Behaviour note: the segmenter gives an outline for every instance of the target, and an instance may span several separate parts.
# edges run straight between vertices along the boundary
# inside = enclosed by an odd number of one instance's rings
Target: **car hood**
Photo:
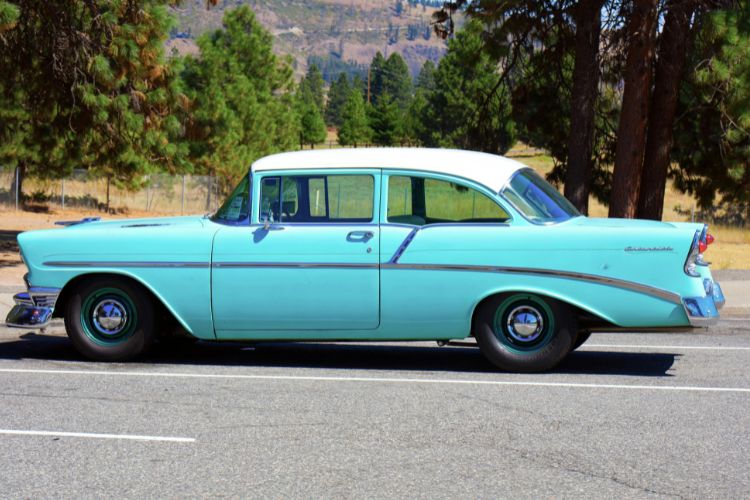
[[[179,217],[160,217],[146,218],[105,220],[75,223],[66,226],[66,229],[73,230],[110,230],[118,228],[129,229],[155,227],[176,227],[183,228],[189,226],[193,226],[202,227],[205,223],[206,219],[202,216],[183,216]],[[67,222],[62,223],[67,225]]]

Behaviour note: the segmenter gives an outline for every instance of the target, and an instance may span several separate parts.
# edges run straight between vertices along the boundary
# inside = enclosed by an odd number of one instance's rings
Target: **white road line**
[[[638,349],[660,349],[675,350],[689,349],[698,350],[736,350],[741,351],[746,350],[750,350],[750,347],[718,346],[692,346],[670,345],[642,345],[620,344],[594,344],[586,343],[580,348],[615,348]]]
[[[364,377],[317,376],[227,374],[184,373],[117,371],[58,370],[24,369],[0,369],[0,373],[52,374],[57,375],[86,375],[159,378],[180,378],[242,380],[306,381],[333,382],[354,382],[408,384],[480,385],[491,386],[557,387],[562,388],[611,389],[698,392],[750,393],[750,388],[730,387],[673,386],[661,385],[605,384],[556,382],[511,381],[491,380],[451,379]]]
[[[81,438],[106,439],[161,442],[195,443],[195,438],[156,436],[130,435],[124,434],[109,434],[87,433],[51,431],[18,430],[0,429],[0,434],[11,435],[36,436],[66,437]]]

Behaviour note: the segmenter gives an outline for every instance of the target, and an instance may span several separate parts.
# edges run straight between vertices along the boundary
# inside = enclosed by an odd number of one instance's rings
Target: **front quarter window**
[[[542,178],[531,169],[524,169],[515,174],[508,185],[501,191],[502,195],[512,203],[514,207],[533,223],[540,224],[558,223],[581,215],[573,205],[551,185]]]
[[[250,176],[246,175],[223,204],[212,217],[212,221],[223,223],[235,223],[245,221],[249,216],[249,204]]]

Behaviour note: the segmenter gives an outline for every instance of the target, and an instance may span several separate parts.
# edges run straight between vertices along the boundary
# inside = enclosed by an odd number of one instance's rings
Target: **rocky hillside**
[[[304,73],[311,58],[321,67],[327,77],[342,70],[361,71],[378,50],[387,55],[394,52],[400,52],[415,75],[426,59],[437,61],[445,51],[445,42],[435,37],[430,25],[431,15],[442,2],[438,0],[316,0],[310,1],[288,0],[222,0],[218,6],[207,9],[205,0],[186,0],[175,11],[179,23],[169,44],[181,53],[195,52],[195,39],[205,31],[220,27],[224,10],[246,3],[254,10],[259,20],[276,36],[276,50],[293,56],[297,73]]]

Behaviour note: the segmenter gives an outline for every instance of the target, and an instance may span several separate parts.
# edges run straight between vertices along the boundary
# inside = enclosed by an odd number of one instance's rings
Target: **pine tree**
[[[401,55],[395,52],[387,58],[384,67],[384,74],[383,91],[388,94],[395,102],[401,110],[406,110],[412,97],[412,80],[408,66]]]
[[[373,58],[368,71],[369,82],[369,95],[367,100],[367,104],[376,105],[380,97],[386,90],[386,60],[380,52],[378,51]]]
[[[324,87],[325,83],[319,68],[316,64],[311,64],[305,76],[300,83],[300,93],[308,92],[313,97],[313,102],[322,113],[325,108]]]
[[[338,142],[344,146],[352,146],[356,147],[369,141],[371,136],[371,131],[368,124],[365,103],[361,93],[354,88],[348,98],[342,113],[342,123],[338,133]]]
[[[346,74],[342,72],[335,81],[331,83],[328,93],[325,114],[326,123],[330,126],[340,127],[342,122],[342,113],[352,89]]]
[[[169,0],[133,0],[126,2],[25,2],[19,16],[10,2],[0,2],[1,29],[0,38],[4,48],[0,53],[0,114],[0,163],[18,167],[21,174],[49,177],[65,175],[74,167],[83,167],[111,177],[119,184],[139,183],[143,174],[162,169],[174,172],[190,169],[185,157],[187,149],[181,141],[182,127],[178,116],[186,101],[181,91],[176,67],[165,58],[163,46],[173,22],[167,7]]]
[[[696,196],[701,207],[707,209],[716,207],[721,200],[725,215],[736,216],[729,222],[750,222],[750,7],[746,4],[735,10],[724,10],[707,15],[688,60],[689,77],[682,83],[675,132],[675,143],[671,159],[679,164],[679,169],[671,169],[677,187]]]
[[[188,57],[185,62],[184,80],[192,102],[187,127],[191,157],[200,172],[236,177],[245,173],[252,161],[268,154],[295,148],[299,138],[299,119],[295,112],[295,98],[291,91],[294,84],[289,60],[277,57],[272,51],[272,37],[262,26],[248,7],[243,6],[236,9],[224,11],[224,29],[207,33],[199,38],[200,58]]]
[[[310,145],[312,148],[316,144],[324,142],[326,138],[326,125],[321,111],[317,105],[317,96],[313,95],[312,89],[307,86],[302,86],[298,98],[298,112],[300,119],[300,145]]]
[[[400,111],[398,103],[387,93],[383,93],[380,97],[377,104],[371,108],[370,117],[370,122],[373,135],[373,143],[382,146],[393,146],[401,143],[404,139],[403,118],[403,113]]]
[[[428,105],[422,118],[422,127],[427,133],[421,140],[428,147],[453,147],[502,154],[512,147],[516,139],[516,129],[511,113],[510,89],[505,85],[493,92],[497,83],[496,66],[488,54],[482,51],[481,25],[475,21],[470,21],[448,43],[448,51],[439,64],[435,76],[436,89],[428,95]]]

